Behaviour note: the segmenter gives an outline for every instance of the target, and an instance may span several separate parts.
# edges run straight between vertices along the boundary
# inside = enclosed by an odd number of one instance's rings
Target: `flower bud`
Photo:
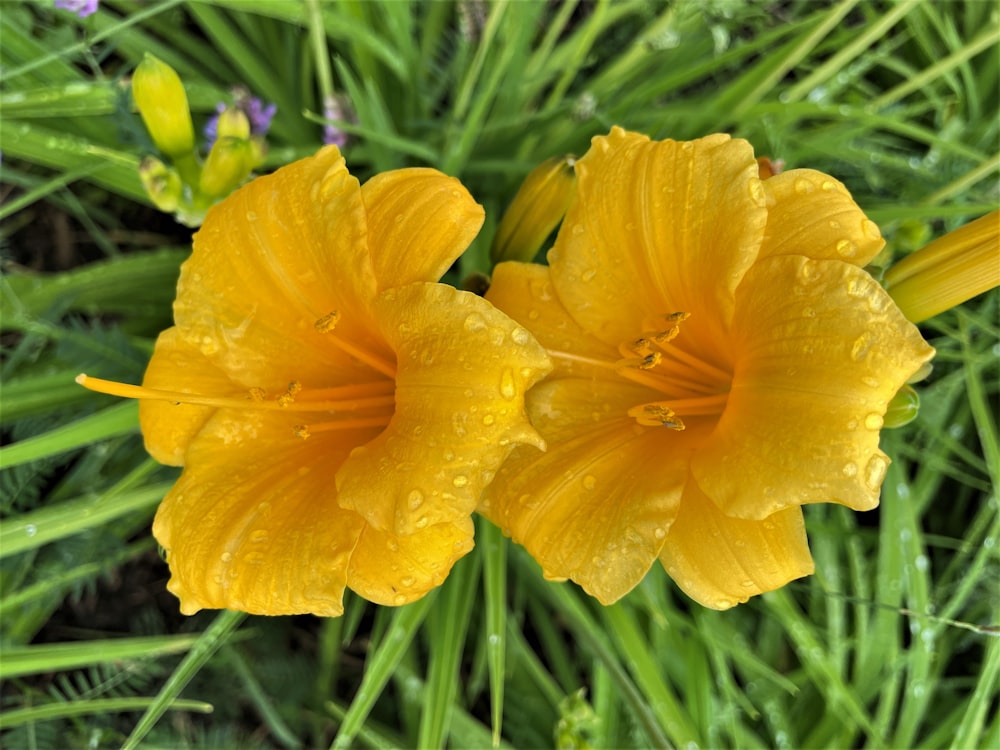
[[[244,181],[249,175],[252,169],[253,149],[249,140],[230,137],[219,137],[213,145],[202,169],[199,181],[199,190],[204,194],[215,197],[227,195]]]
[[[251,132],[250,121],[245,113],[237,107],[226,107],[219,115],[216,127],[216,137],[221,138],[230,137],[240,139],[249,139]]]
[[[493,263],[510,260],[532,261],[543,243],[563,218],[575,193],[576,187],[576,175],[574,169],[574,156],[550,158],[534,169],[525,179],[503,217],[495,235],[491,249],[491,259]]]
[[[152,55],[147,53],[132,77],[132,90],[135,103],[150,135],[159,150],[164,154],[173,158],[192,152],[194,148],[194,130],[184,87],[177,73],[168,65]]]
[[[888,408],[884,417],[884,427],[889,428],[896,428],[904,426],[916,418],[919,409],[920,401],[918,393],[909,385],[904,385],[890,401]]]
[[[139,174],[143,187],[153,203],[159,210],[169,214],[177,210],[182,193],[183,187],[181,179],[176,171],[167,167],[163,162],[152,156],[145,157],[139,167]]]
[[[1000,211],[994,211],[941,237],[903,259],[887,270],[884,279],[887,291],[909,320],[918,323],[1000,285]]]

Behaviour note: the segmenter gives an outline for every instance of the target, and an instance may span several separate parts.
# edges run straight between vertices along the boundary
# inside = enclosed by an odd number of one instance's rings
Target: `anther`
[[[249,396],[250,400],[257,402],[263,402],[266,398],[266,392],[263,388],[257,387],[251,387],[249,390]]]
[[[288,386],[287,391],[276,399],[279,406],[285,407],[294,402],[296,394],[302,390],[301,384],[297,381],[291,381]]]
[[[626,358],[616,361],[616,368],[625,368],[634,367],[643,370],[649,370],[654,368],[659,364],[662,359],[662,354],[658,352],[653,352],[644,356],[630,358]]]
[[[314,326],[319,332],[326,333],[332,332],[335,328],[339,321],[341,316],[339,312],[334,310],[315,321]]]
[[[627,413],[641,425],[648,426],[660,426],[679,431],[686,429],[684,423],[669,406],[661,402],[655,402],[636,406],[629,409]]]
[[[308,426],[304,424],[298,424],[293,426],[293,429],[295,436],[303,440],[309,438],[311,434]]]

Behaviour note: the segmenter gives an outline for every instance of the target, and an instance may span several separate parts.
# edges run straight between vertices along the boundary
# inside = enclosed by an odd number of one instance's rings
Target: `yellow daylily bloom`
[[[545,454],[532,447],[517,447],[485,495],[479,510],[529,550],[550,579],[573,579],[604,603],[612,603],[636,585],[658,558],[686,594],[708,607],[724,609],[813,571],[800,505],[833,501],[861,511],[875,507],[889,460],[877,446],[889,400],[934,352],[864,267],[884,245],[877,227],[865,217],[842,184],[821,172],[797,168],[763,179],[749,143],[719,134],[689,142],[657,141],[616,127],[576,163],[577,191],[545,266],[517,263],[498,265],[487,298],[534,333],[556,363],[554,374],[526,394],[530,417],[549,446]]]
[[[381,174],[361,185],[348,172],[336,146],[253,181],[210,209],[179,280],[174,325],[160,336],[141,388],[79,377],[88,388],[140,399],[140,420],[147,448],[158,461],[185,468],[156,513],[153,529],[171,568],[170,588],[187,614],[203,608],[228,608],[263,614],[340,614],[345,586],[376,603],[398,605],[413,601],[441,583],[455,561],[472,548],[472,514],[484,487],[516,444],[543,445],[524,412],[523,393],[551,368],[546,354],[526,330],[478,296],[436,282],[479,231],[484,214],[459,181],[431,169],[407,169]]]

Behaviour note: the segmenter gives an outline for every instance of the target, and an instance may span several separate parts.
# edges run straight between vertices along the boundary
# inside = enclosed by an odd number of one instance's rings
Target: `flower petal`
[[[647,137],[614,128],[609,136],[595,138],[589,152],[576,163],[579,189],[548,258],[559,299],[583,328],[613,347],[640,334],[648,316],[685,311],[700,320],[707,360],[725,360],[721,332],[731,319],[734,289],[756,257],[766,218],[765,196],[750,144],[719,134],[689,142],[650,142]]]
[[[815,259],[841,260],[864,268],[881,250],[885,244],[877,225],[868,219],[855,202],[844,185],[829,175],[810,169],[796,169],[775,176],[765,181],[764,187],[773,203],[769,203],[767,224],[761,248],[761,258],[776,255],[801,255]]]
[[[472,549],[474,528],[470,518],[466,517],[454,522],[431,526],[414,534],[398,536],[388,531],[380,531],[367,524],[353,553],[348,571],[348,586],[367,600],[380,604],[400,606],[420,598],[431,589],[441,584],[456,561]]]
[[[234,384],[223,372],[213,365],[197,350],[185,343],[176,328],[172,327],[162,332],[156,342],[154,353],[147,367],[143,381],[143,387],[188,393],[209,394],[220,396],[247,395],[246,390]],[[167,465],[180,466],[184,464],[184,455],[190,442],[216,411],[216,407],[200,406],[142,399],[139,404],[140,423],[147,451],[159,462]]]
[[[433,525],[454,521],[472,513],[484,488],[516,443],[543,445],[524,414],[523,393],[552,368],[547,356],[527,331],[480,297],[440,284],[418,283],[381,292],[374,306],[376,317],[397,354],[396,408],[389,426],[374,441],[354,451],[336,478],[342,506],[362,514],[375,528],[407,535]]]
[[[837,502],[861,511],[876,506],[888,459],[878,448],[879,432],[890,399],[905,382],[934,353],[869,274],[852,265],[836,261],[815,261],[799,256],[778,256],[761,261],[747,274],[738,291],[733,345],[738,364],[728,402],[714,434],[692,460],[692,471],[700,487],[728,515],[760,520],[787,506],[818,502]]]
[[[367,212],[370,251],[380,290],[420,281],[437,282],[478,234],[484,219],[484,212],[458,180],[432,169],[411,168],[387,172],[374,176],[361,187],[361,196]]]
[[[812,573],[814,569],[806,537],[801,509],[796,507],[780,511],[762,520],[743,520],[727,516],[691,482],[685,491],[677,514],[660,555],[661,562],[669,574],[683,591],[700,604],[713,609],[727,609],[758,594],[776,589],[795,579]]]
[[[507,262],[496,265],[486,299],[529,330],[553,358],[556,373],[560,375],[573,375],[623,381],[612,366],[621,356],[616,348],[606,344],[582,330],[556,296],[548,267],[530,263]]]
[[[174,312],[179,334],[237,382],[248,388],[283,389],[291,380],[328,385],[363,382],[374,375],[371,369],[337,347],[313,324],[333,312],[341,314],[335,335],[359,345],[384,358],[391,355],[370,323],[369,307],[377,289],[368,247],[365,212],[360,187],[348,172],[337,148],[328,147],[311,156],[253,181],[210,210],[194,241],[193,256],[183,265]]]
[[[189,446],[184,473],[161,504],[154,521],[153,533],[166,550],[172,576],[168,587],[181,601],[181,611],[190,614],[202,608],[228,608],[269,615],[303,613],[333,616],[341,614],[349,560],[365,524],[360,516],[337,506],[334,474],[353,445],[370,439],[377,428],[341,433],[323,433],[304,441],[294,436],[295,415],[287,413],[220,409]]]
[[[622,381],[618,383],[568,378],[547,381],[530,390],[528,398],[532,420],[550,446],[544,454],[528,446],[516,449],[486,492],[479,510],[531,553],[549,578],[572,579],[605,604],[613,603],[635,586],[656,559],[674,515],[688,473],[687,464],[693,449],[708,430],[698,425],[684,432],[640,426],[626,414],[628,408],[651,398],[648,389]]]

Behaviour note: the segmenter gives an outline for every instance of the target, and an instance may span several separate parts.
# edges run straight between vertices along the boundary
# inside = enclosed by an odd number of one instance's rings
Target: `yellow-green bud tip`
[[[171,67],[148,52],[135,71],[132,80],[132,91],[136,106],[157,148],[164,154],[173,158],[187,154],[194,150],[195,141],[193,125],[185,91],[179,76]]]

